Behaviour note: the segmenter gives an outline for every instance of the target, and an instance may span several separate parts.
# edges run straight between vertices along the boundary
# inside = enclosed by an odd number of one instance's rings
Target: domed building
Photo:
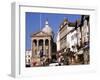
[[[51,27],[50,27],[48,22],[46,19],[45,24],[42,30],[38,32],[32,34],[31,37],[31,39],[32,43],[31,41],[32,45],[32,60],[38,63],[39,64],[42,57],[45,56],[49,58],[50,60],[52,57],[52,53],[53,49],[52,51],[53,46],[52,48],[53,44],[52,46],[53,42],[53,31]]]
[[[44,32],[50,35],[54,35],[51,33],[53,33],[52,29],[49,25],[47,19],[45,22],[45,27],[41,30]]]

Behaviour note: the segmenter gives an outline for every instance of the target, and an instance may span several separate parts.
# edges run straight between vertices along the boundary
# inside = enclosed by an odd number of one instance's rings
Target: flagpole
[[[40,14],[40,31],[41,29],[41,12]]]

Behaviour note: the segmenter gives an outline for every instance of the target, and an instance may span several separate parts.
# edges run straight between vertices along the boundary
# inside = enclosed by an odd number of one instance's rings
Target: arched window
[[[47,38],[45,41],[45,45],[48,46],[49,42],[49,40]]]
[[[43,46],[43,40],[41,38],[39,41],[39,46]]]
[[[35,39],[34,41],[33,39],[33,43],[36,47],[37,45],[37,40]]]

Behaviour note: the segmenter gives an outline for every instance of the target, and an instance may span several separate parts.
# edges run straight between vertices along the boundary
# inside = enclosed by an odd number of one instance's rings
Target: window
[[[30,57],[30,55],[27,56]]]
[[[76,33],[72,35],[71,38],[73,40],[78,37],[76,36],[79,34]]]
[[[30,63],[30,59],[28,59],[28,63]]]

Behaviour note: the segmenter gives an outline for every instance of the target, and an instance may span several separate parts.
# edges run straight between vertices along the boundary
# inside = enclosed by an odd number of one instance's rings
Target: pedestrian
[[[59,66],[63,65],[64,61],[64,56],[63,58],[62,53],[59,53],[59,55],[57,61],[59,65]]]
[[[43,49],[41,49],[40,52],[40,58],[44,57],[43,56]]]
[[[71,64],[74,64],[76,62],[76,58],[75,58],[77,50],[78,49],[74,46],[72,46],[71,51]]]

